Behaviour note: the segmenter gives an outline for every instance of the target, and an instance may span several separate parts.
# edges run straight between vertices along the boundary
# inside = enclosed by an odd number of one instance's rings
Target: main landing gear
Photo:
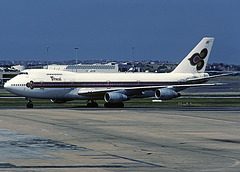
[[[124,107],[124,103],[120,102],[121,103],[105,103],[104,106],[106,108],[122,108]],[[89,100],[87,104],[87,107],[98,107],[98,104],[93,100]],[[27,103],[26,107],[29,108],[33,108],[33,103],[31,99],[32,98],[26,98],[27,102]]]
[[[121,103],[105,103],[104,106],[106,108],[123,108],[124,107],[124,103],[120,102]],[[87,107],[98,107],[98,104],[93,100],[89,100],[87,104]]]
[[[98,107],[98,104],[93,100],[89,100],[88,102],[90,103],[87,103],[87,107]],[[90,101],[92,102],[89,102]]]
[[[29,108],[33,108],[33,104],[31,100],[31,98],[26,98],[27,102],[28,100],[26,107]]]
[[[124,103],[120,102],[121,103],[105,103],[104,106],[106,108],[123,108],[124,107]]]

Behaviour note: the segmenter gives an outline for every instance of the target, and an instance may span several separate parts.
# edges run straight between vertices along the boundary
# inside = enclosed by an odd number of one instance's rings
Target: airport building
[[[44,66],[45,69],[54,70],[68,71],[81,73],[90,72],[107,73],[114,73],[119,72],[118,64],[117,64],[114,62],[106,64],[86,64],[68,65],[52,65]]]
[[[6,82],[20,73],[20,71],[14,70],[12,70],[0,69],[0,87],[3,87],[4,83]]]
[[[44,66],[45,69],[55,70],[68,71],[81,73],[88,72],[108,73],[127,72],[142,72],[142,68],[138,67],[132,67],[134,66],[130,63],[122,63],[118,64],[114,62],[110,62],[112,63],[102,64],[86,64],[68,65],[52,65]]]

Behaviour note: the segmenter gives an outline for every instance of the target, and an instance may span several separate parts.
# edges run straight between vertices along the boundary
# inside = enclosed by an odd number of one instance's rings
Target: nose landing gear
[[[33,108],[33,104],[31,100],[31,98],[26,98],[27,102],[28,100],[26,107],[29,108]]]

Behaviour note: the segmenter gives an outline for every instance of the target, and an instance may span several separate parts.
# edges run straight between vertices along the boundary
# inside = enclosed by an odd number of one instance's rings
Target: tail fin
[[[173,73],[203,73],[205,70],[206,66],[211,50],[213,44],[214,38],[208,37],[204,37],[193,50],[185,57],[182,61],[172,72]]]

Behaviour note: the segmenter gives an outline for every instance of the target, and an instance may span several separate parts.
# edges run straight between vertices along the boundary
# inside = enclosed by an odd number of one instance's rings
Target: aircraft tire
[[[124,107],[124,103],[120,102],[122,103],[105,103],[104,106],[106,108],[123,108]]]
[[[27,104],[27,108],[33,108],[33,103],[32,102],[28,102]]]
[[[88,102],[87,107],[98,107],[98,104],[95,102],[91,102],[93,103],[89,103]]]

